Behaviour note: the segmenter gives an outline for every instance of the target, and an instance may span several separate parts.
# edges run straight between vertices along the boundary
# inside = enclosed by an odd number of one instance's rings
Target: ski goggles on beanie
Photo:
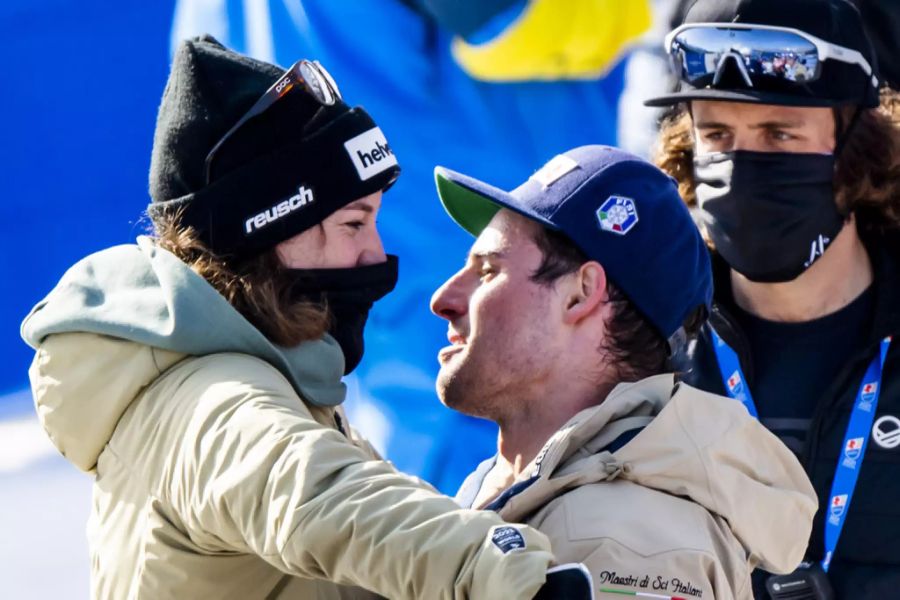
[[[320,64],[302,59],[286,70],[231,51],[208,35],[182,42],[175,56],[157,119],[150,173],[151,203],[146,210],[156,225],[161,221],[192,228],[199,241],[219,256],[247,257],[263,252],[319,223],[335,211],[360,198],[385,190],[398,178],[400,167],[383,133],[362,107],[351,108],[343,101],[334,80]]]
[[[217,153],[224,143],[236,133],[249,120],[262,114],[290,92],[296,88],[300,88],[324,106],[331,106],[341,99],[341,95],[335,81],[323,66],[317,61],[311,61],[303,59],[295,63],[275,82],[239,120],[236,124],[223,135],[206,156],[205,163],[205,179],[207,186],[211,181],[212,164]]]
[[[751,88],[760,81],[777,80],[800,84],[818,80],[823,72],[823,61],[834,60],[857,66],[868,76],[872,76],[872,85],[877,87],[878,81],[869,62],[858,51],[828,42],[797,29],[753,24],[694,23],[682,25],[668,34],[665,40],[665,47],[672,61],[676,76],[693,86],[718,85],[727,61],[733,61],[746,85]]]
[[[213,252],[221,256],[249,256],[263,252],[321,222],[337,210],[357,199],[389,188],[399,175],[400,167],[382,131],[361,107],[351,108],[340,101],[323,108],[324,113],[316,116],[325,123],[294,143],[279,147],[219,178],[200,190],[169,201],[151,203],[147,213],[154,219],[171,211],[178,211],[179,224],[192,227],[200,240]]]

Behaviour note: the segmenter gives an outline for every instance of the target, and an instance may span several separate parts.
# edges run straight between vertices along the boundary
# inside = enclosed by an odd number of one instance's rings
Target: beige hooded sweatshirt
[[[139,245],[111,248],[77,263],[23,322],[23,336],[37,350],[30,374],[38,415],[53,443],[70,462],[95,478],[88,530],[91,564],[91,596],[104,599],[333,599],[352,593],[342,585],[360,586],[391,598],[532,598],[542,583],[552,557],[545,536],[526,527],[513,528],[525,547],[513,551],[504,543],[511,530],[495,513],[464,510],[420,480],[397,472],[354,436],[341,421],[343,355],[330,336],[289,349],[273,346],[201,278],[171,254],[140,238]]]
[[[549,537],[559,562],[583,562],[592,573],[597,598],[620,598],[622,593],[640,592],[669,597],[727,600],[752,598],[750,572],[757,566],[775,573],[791,572],[803,558],[817,505],[814,490],[793,454],[737,402],[676,383],[671,373],[617,386],[603,403],[578,413],[553,435],[532,463],[501,494],[480,508],[494,509],[506,520],[531,524]],[[494,459],[490,459],[465,481],[456,499],[469,507]]]

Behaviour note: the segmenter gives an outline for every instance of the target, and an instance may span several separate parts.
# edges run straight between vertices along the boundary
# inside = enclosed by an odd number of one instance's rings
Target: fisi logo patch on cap
[[[358,173],[360,179],[364,181],[398,164],[397,160],[380,128],[375,127],[345,142],[344,145]]]
[[[635,226],[638,221],[638,216],[634,200],[623,196],[612,195],[596,211],[598,222],[602,230],[611,232],[620,235],[625,235]]]

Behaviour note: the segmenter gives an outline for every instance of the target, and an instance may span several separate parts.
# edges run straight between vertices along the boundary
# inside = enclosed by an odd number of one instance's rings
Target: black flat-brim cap
[[[683,83],[681,90],[646,100],[643,104],[650,107],[662,107],[694,100],[721,101],[803,107],[833,107],[847,104],[856,103],[850,100],[838,101],[825,98],[808,97],[757,90],[745,90],[706,88],[691,88]]]
[[[716,87],[695,88],[682,80],[679,90],[643,101],[645,106],[667,106],[691,100],[709,100],[805,107],[833,107],[851,104],[873,107],[878,106],[878,69],[871,43],[864,29],[860,12],[847,0],[697,0],[688,11],[684,20],[685,24],[715,23],[727,27],[729,23],[752,24],[797,29],[833,44],[859,51],[874,70],[869,76],[858,66],[831,59],[822,62],[822,72],[816,80],[801,84],[775,81],[771,82],[760,80],[753,88],[742,85],[731,85],[740,78],[727,77]]]

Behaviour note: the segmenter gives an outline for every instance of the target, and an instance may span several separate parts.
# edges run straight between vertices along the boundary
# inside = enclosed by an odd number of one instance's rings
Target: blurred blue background
[[[646,156],[653,133],[654,114],[639,103],[666,84],[665,68],[658,47],[673,1],[551,0],[167,0],[133,2],[54,0],[7,0],[0,5],[0,27],[8,48],[0,100],[4,120],[0,176],[3,286],[0,387],[0,527],[6,540],[0,546],[0,597],[86,597],[89,569],[83,528],[90,502],[90,478],[58,458],[35,420],[26,376],[33,352],[18,337],[19,322],[73,262],[92,251],[131,241],[146,230],[147,179],[155,118],[173,50],[181,39],[207,31],[234,49],[287,67],[300,57],[319,59],[335,77],[347,102],[365,106],[385,132],[403,168],[403,176],[386,197],[379,224],[387,251],[400,255],[401,280],[396,291],[376,306],[366,332],[366,359],[348,381],[351,392],[346,405],[351,419],[398,468],[421,476],[451,495],[467,473],[495,450],[495,426],[444,409],[435,397],[436,353],[446,342],[446,324],[427,310],[431,293],[462,264],[471,239],[449,221],[435,197],[432,170],[439,164],[511,189],[558,152],[586,143],[618,144]]]

